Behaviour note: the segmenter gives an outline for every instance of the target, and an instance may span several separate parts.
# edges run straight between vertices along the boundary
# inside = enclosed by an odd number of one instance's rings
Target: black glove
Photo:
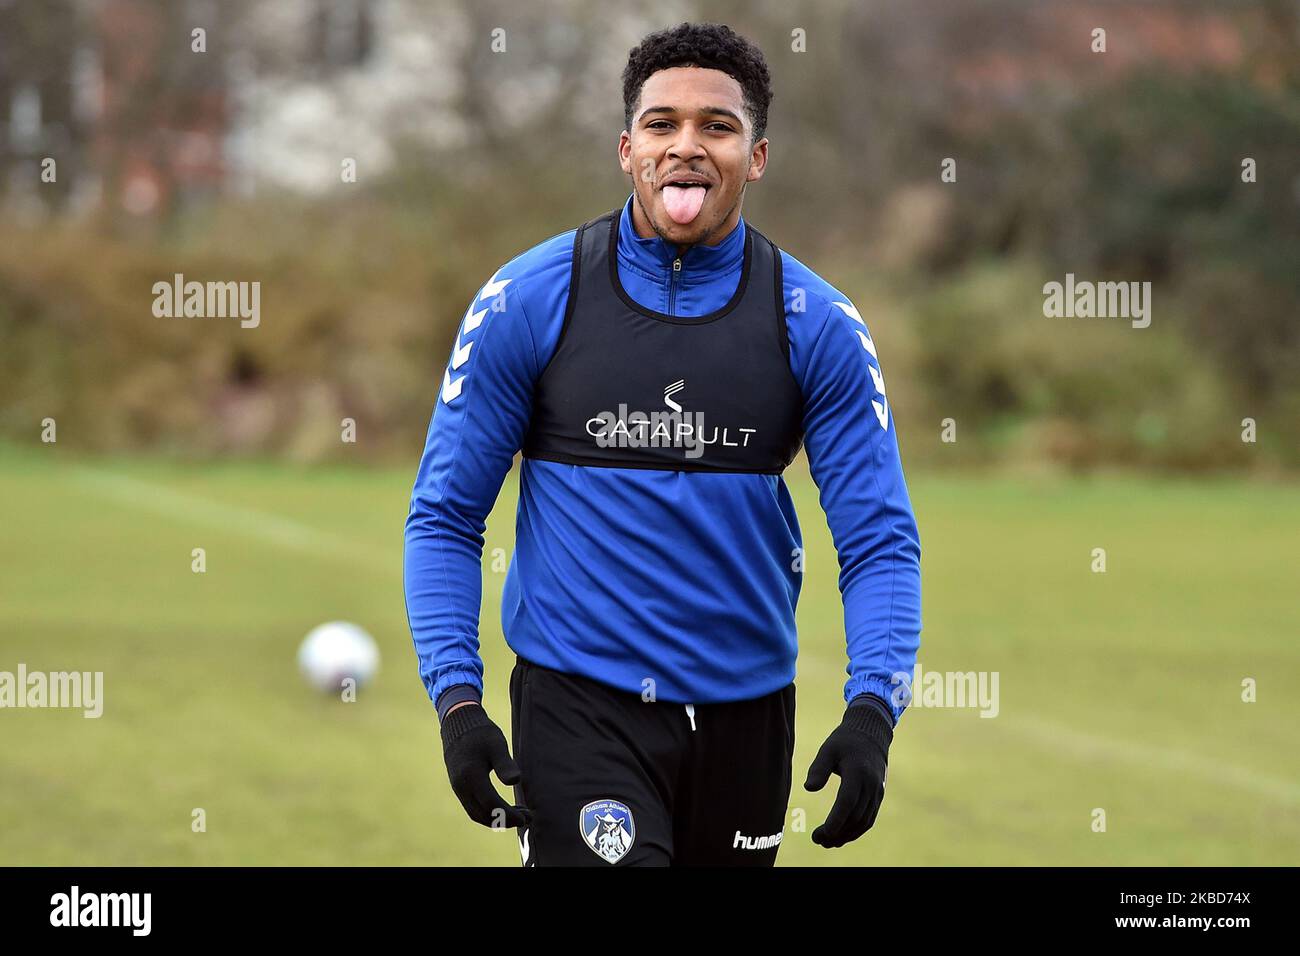
[[[893,734],[892,722],[874,700],[864,699],[860,703],[856,700],[845,711],[841,725],[834,730],[820,748],[811,766],[804,787],[813,792],[823,789],[833,771],[842,778],[833,806],[825,822],[813,831],[811,841],[826,848],[840,847],[860,837],[874,825],[884,794],[888,750]]]
[[[503,800],[491,782],[490,773],[494,770],[502,783],[512,786],[518,783],[521,775],[518,765],[510,755],[504,735],[488,716],[481,705],[473,703],[458,707],[446,715],[441,727],[444,757],[453,791],[473,821],[489,827],[517,828],[526,826],[531,822],[532,812],[521,806],[511,806]]]

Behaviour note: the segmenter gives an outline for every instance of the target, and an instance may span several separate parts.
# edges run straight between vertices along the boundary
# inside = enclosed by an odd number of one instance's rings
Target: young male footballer
[[[405,533],[405,596],[420,672],[437,710],[452,788],[474,822],[516,829],[524,865],[772,865],[784,837],[791,782],[795,716],[796,606],[802,575],[801,529],[782,473],[803,446],[838,553],[848,656],[845,715],[817,752],[804,786],[813,791],[840,777],[833,809],[810,836],[822,848],[841,847],[871,829],[883,799],[888,751],[913,673],[921,629],[919,542],[877,353],[865,322],[847,297],[744,221],[740,212],[746,185],[761,180],[768,158],[769,71],[760,50],[724,25],[684,24],[647,36],[630,54],[623,76],[625,122],[617,153],[633,190],[624,206],[535,246],[497,270],[469,305],[446,366],[413,491]],[[498,492],[519,450],[522,455],[514,553],[504,585],[501,624],[517,660],[510,678],[512,746],[481,704],[484,668],[477,649],[483,533]],[[490,779],[514,786],[514,806],[504,802]]]

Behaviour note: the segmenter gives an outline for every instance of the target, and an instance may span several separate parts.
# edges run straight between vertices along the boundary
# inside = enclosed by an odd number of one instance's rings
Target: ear
[[[766,168],[768,156],[768,148],[769,140],[765,137],[752,147],[750,166],[746,176],[746,182],[752,182],[760,180]]]
[[[628,131],[625,130],[621,132],[618,146],[618,151],[620,166],[623,172],[629,176],[633,175],[631,154],[630,135]]]

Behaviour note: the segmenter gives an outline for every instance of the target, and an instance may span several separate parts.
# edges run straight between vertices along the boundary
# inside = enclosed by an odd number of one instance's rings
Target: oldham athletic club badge
[[[580,827],[584,840],[594,853],[611,864],[616,863],[625,856],[632,846],[635,836],[635,827],[631,811],[627,806],[615,800],[605,799],[589,803],[580,812]]]

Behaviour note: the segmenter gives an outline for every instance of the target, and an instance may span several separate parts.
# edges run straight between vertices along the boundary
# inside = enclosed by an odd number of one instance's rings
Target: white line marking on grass
[[[1147,768],[1156,767],[1197,777],[1212,783],[1225,784],[1271,797],[1290,804],[1300,803],[1300,785],[1293,781],[1260,773],[1244,767],[1227,764],[1215,758],[1178,749],[1104,737],[1086,733],[1031,715],[1018,715],[1004,723],[1004,728],[1039,741],[1058,751],[1068,751],[1071,756],[1118,760]]]
[[[82,467],[72,471],[77,482],[127,506],[241,535],[304,554],[339,559],[354,565],[359,564],[386,574],[400,569],[400,562],[395,558],[342,537],[278,515],[215,501],[126,475]]]

